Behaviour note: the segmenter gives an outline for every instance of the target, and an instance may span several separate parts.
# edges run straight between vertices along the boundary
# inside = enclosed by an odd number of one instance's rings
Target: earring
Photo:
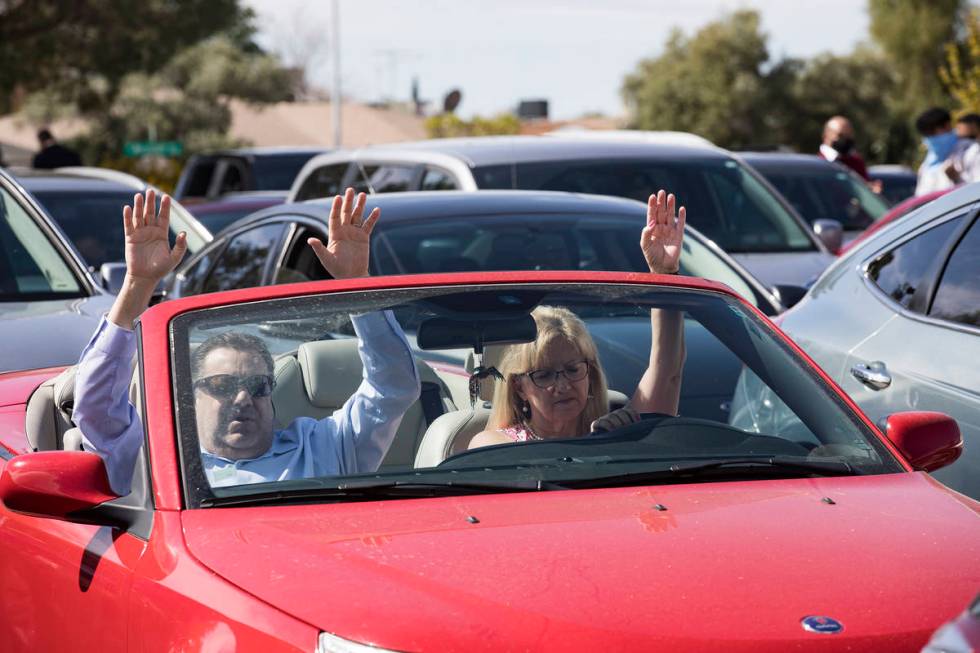
[[[526,400],[524,400],[521,407],[521,411],[524,417],[529,419],[531,416],[531,408],[530,403]]]

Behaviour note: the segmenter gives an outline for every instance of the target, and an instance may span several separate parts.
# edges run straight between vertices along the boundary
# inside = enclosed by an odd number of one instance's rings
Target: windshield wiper
[[[727,476],[744,476],[755,470],[762,471],[766,476],[772,469],[804,475],[831,476],[849,476],[858,473],[845,461],[810,461],[792,456],[777,456],[716,459],[685,464],[675,464],[668,467],[650,471],[644,471],[580,479],[554,480],[552,484],[565,488],[574,489],[608,487],[617,487],[667,481],[682,482],[707,475],[713,472],[722,472]]]
[[[515,492],[529,492],[564,489],[550,482],[537,479],[528,479],[505,481],[435,481],[393,480],[383,481],[370,479],[347,481],[334,486],[282,490],[203,499],[201,507],[247,506],[296,503],[327,500],[374,500],[390,498],[419,498],[476,494],[491,494]]]

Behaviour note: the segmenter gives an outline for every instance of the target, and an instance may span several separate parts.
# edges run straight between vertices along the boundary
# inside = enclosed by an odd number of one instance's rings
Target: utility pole
[[[339,0],[332,0],[332,35],[333,53],[332,59],[333,69],[333,81],[331,94],[333,126],[334,130],[333,137],[333,146],[339,149],[342,145],[342,114],[341,105],[342,101],[340,55],[340,19]]]

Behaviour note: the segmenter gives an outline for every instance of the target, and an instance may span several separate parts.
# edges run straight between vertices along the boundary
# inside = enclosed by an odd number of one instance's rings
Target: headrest
[[[326,340],[305,343],[298,348],[297,357],[307,395],[314,406],[325,408],[335,408],[343,405],[356,390],[362,380],[363,367],[358,354],[358,341],[355,337],[346,339]]]

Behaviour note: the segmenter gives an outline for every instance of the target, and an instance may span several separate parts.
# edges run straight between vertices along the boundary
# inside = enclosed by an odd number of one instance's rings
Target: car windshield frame
[[[836,429],[829,442],[844,432],[876,458],[878,466],[857,473],[891,473],[905,470],[867,421],[828,385],[825,379],[749,307],[727,293],[712,290],[657,287],[636,283],[474,283],[455,286],[438,285],[352,292],[348,291],[263,300],[247,304],[202,308],[177,315],[169,325],[171,380],[173,386],[178,448],[186,504],[193,508],[215,504],[216,500],[278,491],[276,483],[257,483],[247,486],[211,487],[205,476],[197,432],[189,364],[192,340],[199,342],[207,329],[222,329],[292,316],[303,316],[308,331],[310,315],[332,316],[337,324],[321,323],[323,332],[344,335],[340,316],[385,308],[431,311],[453,314],[485,294],[530,306],[563,298],[590,306],[600,313],[628,304],[642,311],[658,306],[670,306],[711,315],[746,328],[746,351],[761,345],[758,364],[765,374],[787,375],[807,388],[795,388],[794,407],[822,426],[818,429]],[[444,482],[446,472],[436,467],[407,470],[383,471],[288,481],[289,490],[325,489],[338,482],[345,487],[386,482],[397,476],[399,481]],[[699,456],[686,456],[673,461],[698,461]],[[467,484],[457,471],[453,473],[458,483]],[[473,477],[475,483],[494,479]],[[583,319],[595,317],[582,310]],[[338,500],[359,500],[364,497],[349,497]],[[369,498],[390,498],[387,494]]]

